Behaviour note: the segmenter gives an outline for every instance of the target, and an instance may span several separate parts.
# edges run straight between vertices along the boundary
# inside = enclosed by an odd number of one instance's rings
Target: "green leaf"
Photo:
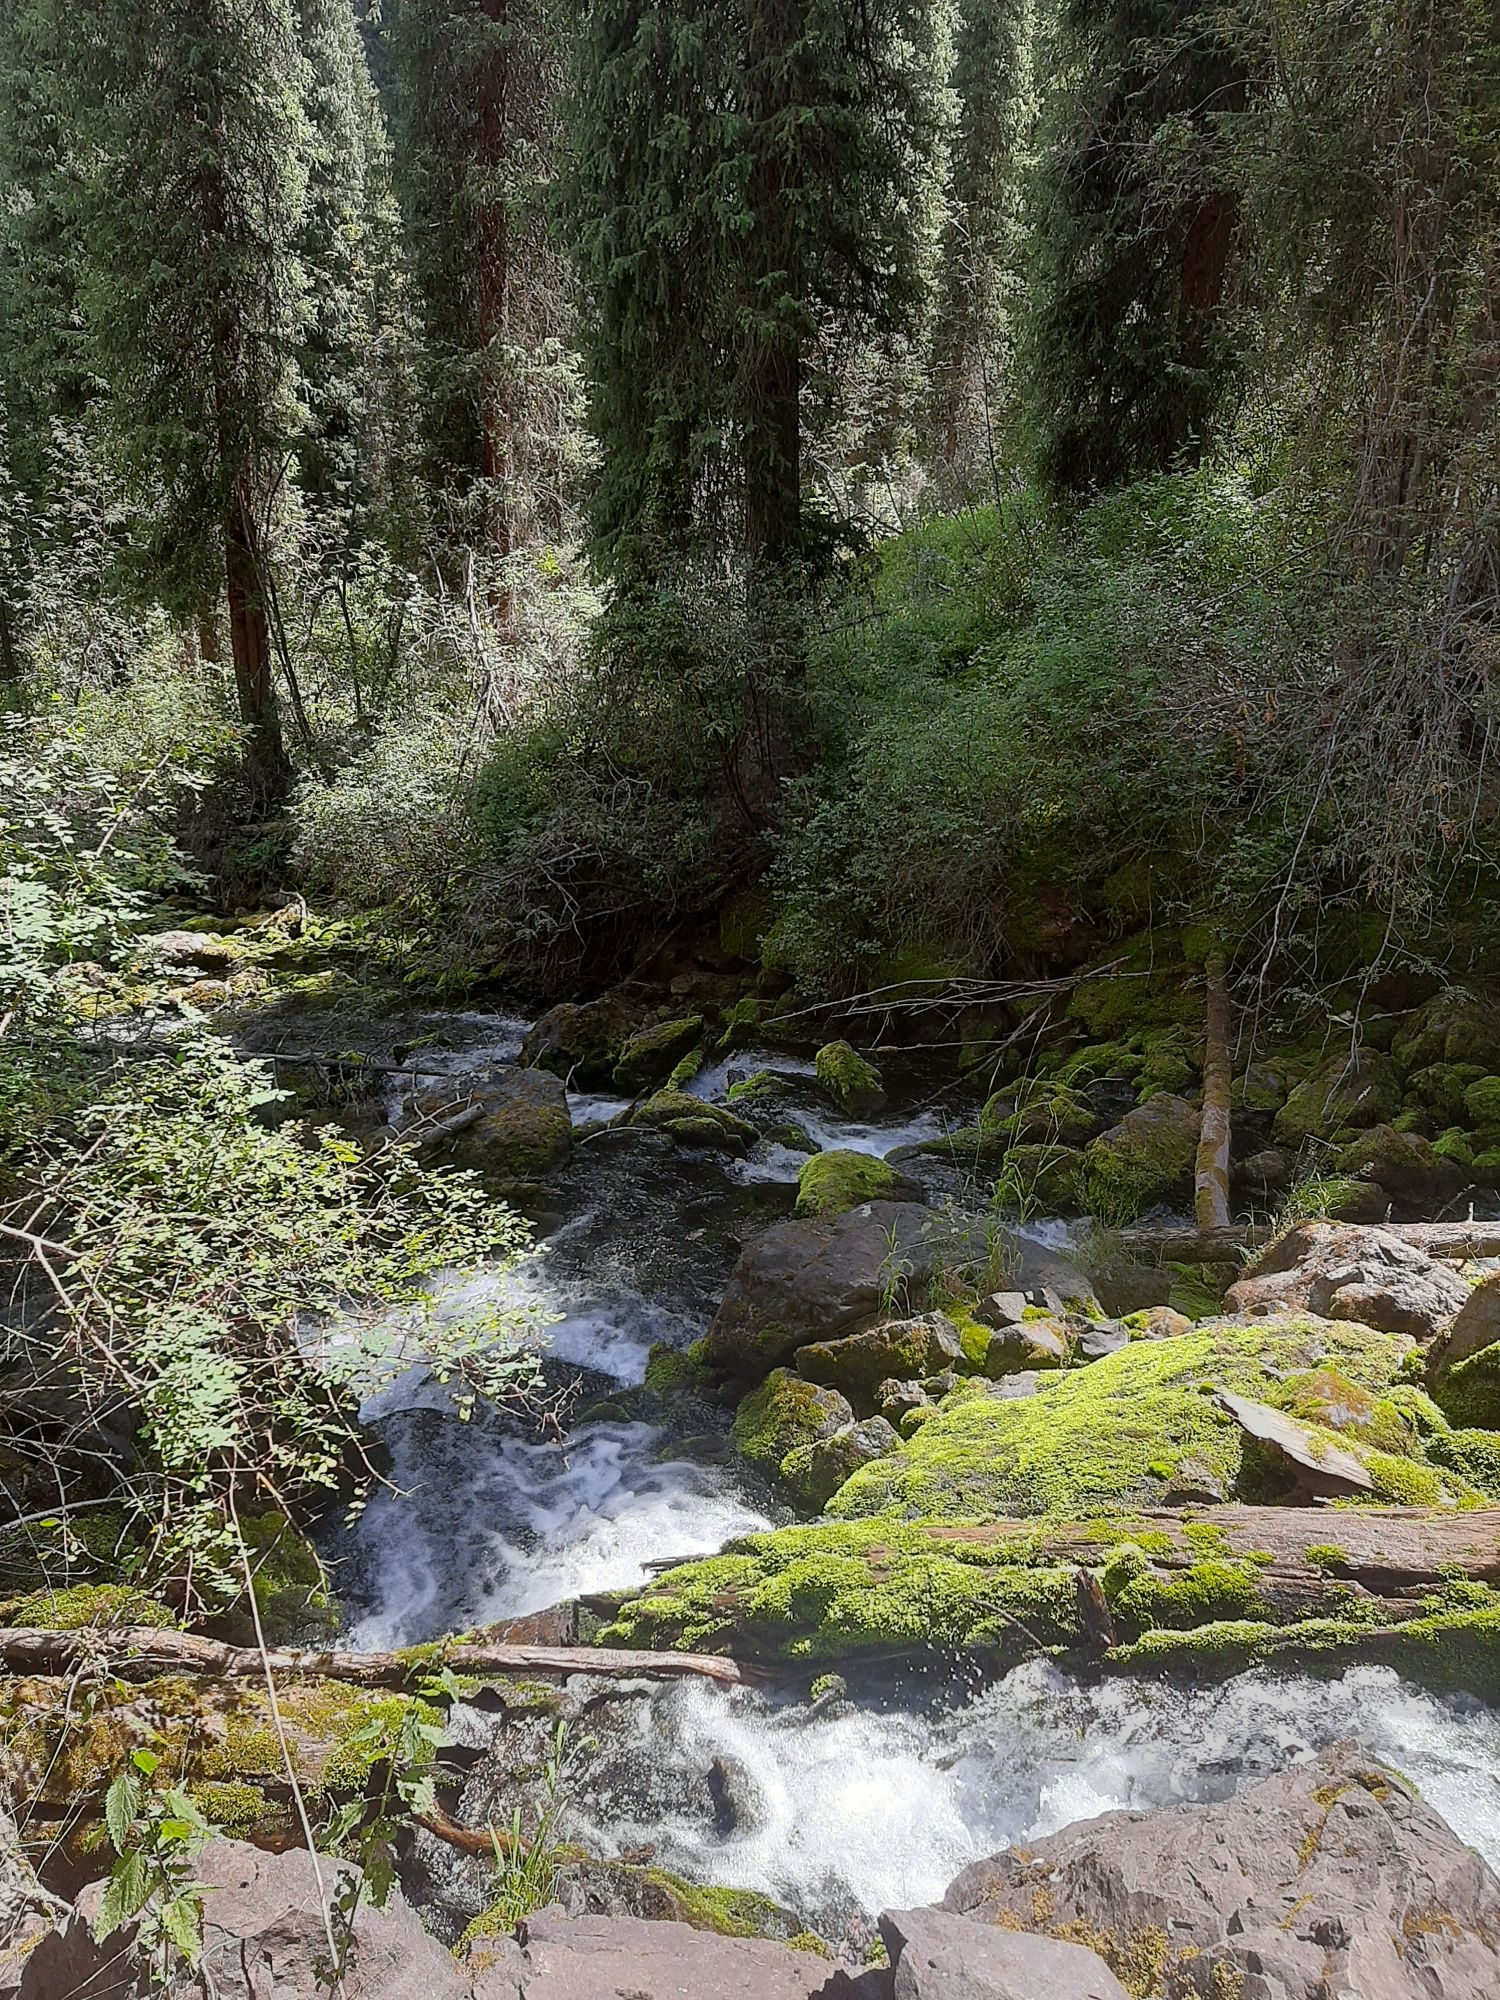
[[[131,1762],[138,1770],[147,1776],[153,1775],[159,1766],[161,1760],[156,1754],[145,1748],[139,1748],[131,1754]]]
[[[196,1893],[187,1893],[174,1898],[163,1906],[160,1913],[160,1929],[189,1964],[196,1964],[202,1950],[202,1910]]]
[[[94,1927],[94,1937],[102,1942],[138,1914],[150,1897],[154,1885],[144,1857],[138,1850],[124,1855],[117,1861],[107,1881]]]
[[[117,1854],[123,1855],[138,1810],[139,1792],[137,1781],[128,1773],[120,1773],[109,1786],[105,1800],[105,1821],[110,1840]]]

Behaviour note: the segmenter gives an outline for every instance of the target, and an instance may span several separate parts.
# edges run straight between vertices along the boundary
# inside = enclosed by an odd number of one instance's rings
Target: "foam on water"
[[[640,1721],[640,1754],[703,1774],[717,1759],[736,1772],[736,1793],[754,1801],[746,1823],[720,1837],[699,1810],[632,1815],[628,1782],[603,1782],[608,1818],[576,1814],[584,1841],[619,1848],[654,1840],[660,1864],[703,1879],[759,1890],[836,1929],[855,1912],[933,1901],[966,1863],[1104,1811],[1218,1799],[1347,1737],[1407,1774],[1461,1837],[1500,1864],[1500,1716],[1468,1699],[1440,1700],[1409,1688],[1386,1669],[1358,1668],[1331,1682],[1253,1674],[1214,1689],[1188,1690],[1132,1681],[1085,1688],[1044,1664],[1032,1664],[935,1720],[915,1714],[844,1710],[807,1722],[742,1694],[686,1684],[661,1695]],[[644,1794],[660,1799],[659,1775]]]

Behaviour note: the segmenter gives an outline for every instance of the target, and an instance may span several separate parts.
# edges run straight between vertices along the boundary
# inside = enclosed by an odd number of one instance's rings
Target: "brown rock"
[[[1449,1325],[1470,1296],[1468,1287],[1455,1271],[1379,1227],[1312,1221],[1297,1225],[1261,1254],[1226,1295],[1226,1309],[1232,1313],[1310,1312],[1321,1317],[1352,1320],[1383,1331],[1430,1341]]]
[[[1128,2000],[1127,1991],[1099,1956],[1085,1946],[1025,1932],[1000,1929],[937,1909],[887,1912],[880,1917],[880,1929],[894,1968],[894,2000]]]
[[[966,1869],[948,1889],[942,1908],[1007,1927],[1084,1935],[1123,1978],[1165,1945],[1165,1963],[1152,1991],[1210,2000],[1225,1992],[1256,2000],[1490,2000],[1500,1989],[1500,1882],[1403,1780],[1347,1742],[1217,1805],[1108,1814]]]
[[[517,1988],[522,2000],[682,2000],[880,2000],[891,1992],[888,1973],[854,1978],[815,1955],[763,1940],[720,1937],[678,1924],[603,1917],[571,1919],[552,1909],[531,1918],[524,1929],[525,1961]],[[492,2000],[482,1987],[475,2000]],[[493,2000],[502,2000],[505,1988],[498,1988]]]

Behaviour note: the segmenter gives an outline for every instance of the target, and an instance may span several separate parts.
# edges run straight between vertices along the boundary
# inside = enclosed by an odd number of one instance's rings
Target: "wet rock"
[[[656,1023],[639,1030],[626,1041],[612,1072],[613,1086],[628,1095],[668,1078],[680,1060],[699,1044],[704,1026],[702,1015],[694,1014],[678,1019]]]
[[[1299,1224],[1261,1254],[1226,1295],[1225,1305],[1236,1314],[1306,1310],[1324,1318],[1352,1320],[1383,1331],[1431,1341],[1449,1325],[1468,1299],[1469,1287],[1449,1268],[1381,1228],[1313,1221]]]
[[[1062,1322],[1056,1319],[1034,1319],[999,1329],[992,1334],[985,1350],[984,1373],[992,1380],[1029,1371],[1056,1369],[1066,1366],[1070,1353],[1070,1338]]]
[[[572,1918],[548,1909],[528,1920],[523,1933],[524,1952],[520,1964],[501,1973],[512,1985],[476,1986],[475,2000],[645,2000],[805,2000],[879,2000],[890,1992],[889,1975],[852,1977],[816,1955],[759,1939],[718,1937],[680,1924],[605,1917]]]
[[[1354,1052],[1344,1050],[1330,1057],[1292,1091],[1273,1124],[1276,1141],[1296,1148],[1309,1139],[1328,1139],[1345,1130],[1364,1130],[1386,1123],[1397,1114],[1400,1106],[1400,1087],[1394,1065],[1388,1057],[1366,1047]]]
[[[1128,2000],[1127,1991],[1096,1952],[1082,1945],[1020,1931],[1006,1930],[937,1909],[884,1912],[878,1923],[894,1969],[893,2000]]]
[[[1092,1182],[1134,1212],[1143,1209],[1183,1188],[1191,1173],[1197,1148],[1201,1118],[1198,1108],[1184,1098],[1163,1091],[1136,1109],[1087,1147],[1085,1158]]]
[[[617,995],[607,995],[591,1002],[559,1004],[540,1017],[528,1032],[521,1049],[522,1066],[546,1069],[575,1084],[610,1085],[621,1051],[636,1028],[638,1018]]]
[[[800,1171],[795,1212],[799,1217],[844,1213],[873,1200],[894,1201],[921,1201],[922,1190],[884,1159],[853,1149],[833,1149],[814,1154]]]
[[[661,1131],[679,1144],[743,1156],[758,1136],[756,1130],[725,1108],[693,1097],[686,1092],[669,1088],[658,1092],[629,1115],[630,1126]]]
[[[472,1095],[483,1107],[483,1115],[457,1137],[458,1154],[507,1180],[526,1181],[542,1179],[566,1163],[572,1147],[572,1125],[563,1084],[556,1076],[544,1071],[514,1068],[487,1071],[472,1085]]]
[[[194,1858],[193,1877],[205,1888],[203,1965],[211,1974],[214,2000],[325,2000],[327,1948],[323,1899],[360,1871],[321,1857],[322,1896],[312,1857],[303,1848],[273,1855],[240,1842],[214,1839]],[[17,2000],[57,2000],[86,1993],[90,2000],[133,2000],[147,1991],[162,2000],[200,2000],[205,1988],[197,1973],[180,1972],[163,1986],[152,1980],[133,1925],[96,1944],[91,1929],[104,1889],[100,1882],[85,1888],[66,1927],[43,1939],[26,1961]],[[425,1931],[397,1887],[381,1910],[362,1903],[353,1921],[353,1948],[343,1986],[347,2000],[469,2000],[471,1985],[447,1951]]]
[[[1357,1458],[1313,1436],[1293,1420],[1255,1400],[1220,1391],[1218,1401],[1260,1448],[1257,1456],[1263,1461],[1270,1460],[1292,1488],[1315,1498],[1335,1498],[1369,1494],[1374,1491],[1371,1477]]]
[[[1008,1928],[1086,1936],[1119,1975],[1129,1980],[1151,1957],[1162,1965],[1152,1990],[1208,2000],[1233,1992],[1243,2000],[1334,2000],[1488,2000],[1500,1986],[1500,1882],[1404,1781],[1347,1742],[1216,1805],[1108,1814],[967,1868],[948,1889],[942,1908]]]
[[[238,963],[242,955],[240,948],[233,939],[208,932],[180,929],[160,932],[141,940],[132,955],[136,962],[172,969],[199,969],[212,972],[226,971]]]
[[[880,1383],[889,1379],[918,1379],[948,1368],[958,1368],[965,1360],[958,1329],[940,1312],[919,1318],[890,1321],[835,1341],[811,1343],[798,1351],[797,1370],[807,1379],[840,1392],[858,1408],[873,1408]]]
[[[842,1111],[853,1117],[870,1116],[882,1109],[886,1102],[886,1094],[878,1071],[846,1041],[837,1041],[820,1048],[815,1059],[815,1071],[818,1083]]]
[[[789,1453],[781,1467],[783,1480],[802,1507],[819,1512],[850,1477],[867,1465],[900,1452],[901,1438],[884,1416],[873,1416]]]
[[[754,1380],[810,1342],[838,1339],[890,1314],[892,1302],[926,1284],[947,1259],[981,1255],[978,1242],[966,1244],[942,1219],[917,1204],[871,1203],[840,1217],[790,1220],[753,1237],[741,1253],[705,1342],[705,1356],[722,1374]]]

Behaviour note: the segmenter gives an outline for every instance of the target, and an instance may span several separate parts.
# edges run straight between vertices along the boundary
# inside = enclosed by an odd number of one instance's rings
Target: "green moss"
[[[1351,1055],[1347,1048],[1327,1058],[1311,1075],[1293,1089],[1274,1122],[1274,1136],[1285,1145],[1299,1145],[1312,1138],[1330,1140],[1342,1132],[1363,1130],[1388,1122],[1400,1109],[1400,1087],[1390,1059],[1368,1048]]]
[[[649,1025],[630,1036],[621,1050],[612,1074],[615,1087],[630,1094],[666,1078],[697,1045],[704,1029],[702,1016],[696,1014]]]
[[[1086,1197],[1090,1211],[1111,1220],[1136,1214],[1182,1187],[1191,1171],[1198,1139],[1199,1115],[1185,1100],[1170,1094],[1159,1093],[1086,1148]]]
[[[790,1452],[823,1438],[840,1423],[848,1421],[850,1412],[839,1396],[786,1369],[775,1370],[739,1404],[731,1431],[737,1448],[745,1458],[776,1471]]]
[[[1351,1382],[1381,1392],[1397,1377],[1410,1342],[1353,1325],[1286,1318],[1245,1323],[1210,1321],[1177,1338],[1138,1343],[1044,1384],[1033,1396],[1021,1400],[954,1399],[916,1433],[899,1457],[873,1464],[856,1473],[830,1504],[830,1513],[850,1520],[884,1512],[907,1518],[974,1520],[1041,1514],[1076,1516],[1123,1504],[1147,1504],[1159,1499],[1166,1476],[1161,1468],[1191,1463],[1233,1489],[1244,1457],[1244,1433],[1207,1393],[1218,1387],[1277,1403],[1287,1380],[1331,1361]],[[1397,1497],[1419,1483],[1436,1492],[1442,1482],[1428,1469],[1338,1440],[1367,1462],[1378,1487]]]
[[[329,1641],[338,1628],[337,1606],[329,1591],[327,1579],[312,1542],[282,1514],[273,1510],[259,1515],[241,1516],[240,1527],[249,1557],[255,1595],[265,1637],[273,1645],[315,1645]],[[238,1643],[253,1643],[253,1624],[243,1612],[219,1622],[224,1636]]]
[[[667,1398],[686,1393],[701,1395],[709,1393],[711,1378],[690,1350],[685,1352],[662,1343],[655,1343],[650,1349],[644,1375],[644,1386],[656,1394]]]
[[[1485,1429],[1456,1429],[1430,1438],[1427,1448],[1429,1457],[1438,1465],[1449,1468],[1490,1498],[1500,1500],[1500,1433]]]
[[[680,1090],[662,1089],[630,1113],[629,1124],[663,1131],[679,1143],[732,1152],[744,1152],[758,1138],[755,1129],[723,1107],[702,1101]]]
[[[1459,1127],[1450,1127],[1439,1135],[1433,1143],[1434,1154],[1439,1158],[1449,1161],[1467,1171],[1473,1167],[1475,1155],[1473,1144],[1469,1136]]]
[[[1459,1429],[1500,1431],[1500,1341],[1444,1372],[1432,1387],[1433,1398],[1452,1424]]]
[[[885,1103],[885,1094],[878,1071],[846,1041],[838,1041],[826,1045],[818,1051],[815,1060],[815,1071],[818,1083],[846,1113],[856,1116],[879,1109]]]
[[[841,1214],[875,1200],[896,1200],[913,1191],[902,1175],[885,1161],[856,1150],[834,1149],[811,1156],[799,1173],[795,1214],[801,1217]]]
[[[762,889],[751,887],[738,892],[725,903],[719,917],[719,943],[727,956],[752,964],[759,959],[762,941],[771,924],[774,912],[770,897]]]
[[[41,1590],[0,1602],[0,1625],[66,1631],[92,1627],[143,1627],[174,1630],[178,1623],[176,1615],[157,1599],[144,1592],[122,1584],[96,1583]]]
[[[751,1890],[695,1884],[666,1870],[651,1868],[644,1871],[645,1878],[668,1894],[679,1912],[678,1919],[696,1929],[730,1937],[775,1937],[781,1934],[782,1911],[770,1898]]]
[[[667,1080],[667,1088],[671,1090],[683,1090],[697,1075],[702,1067],[705,1054],[701,1048],[696,1047],[689,1050],[673,1068]]]
[[[1164,1267],[1171,1278],[1167,1306],[1194,1321],[1212,1317],[1223,1310],[1223,1284],[1210,1267],[1173,1263]]]
[[[724,1027],[717,1044],[718,1053],[726,1053],[746,1046],[753,1040],[761,1025],[763,1013],[761,1002],[752,995],[745,995],[733,1005],[724,1016]]]

